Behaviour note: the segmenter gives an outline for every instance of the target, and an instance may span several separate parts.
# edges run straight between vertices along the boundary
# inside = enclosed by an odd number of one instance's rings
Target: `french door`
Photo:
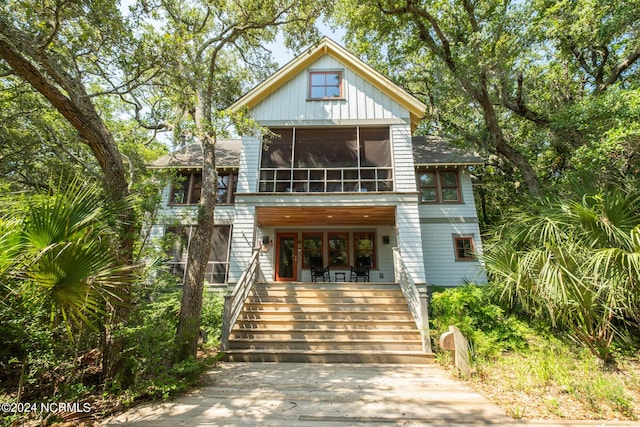
[[[276,237],[276,281],[297,281],[298,261],[298,233],[278,233]]]

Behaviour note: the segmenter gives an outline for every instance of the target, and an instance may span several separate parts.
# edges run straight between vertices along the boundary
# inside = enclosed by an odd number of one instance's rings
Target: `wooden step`
[[[421,338],[401,290],[397,284],[387,283],[295,283],[258,284],[252,289],[229,339],[229,347],[225,357],[228,361],[354,363],[432,363],[433,355],[422,352]]]
[[[289,321],[293,322],[308,321],[313,321],[350,320],[354,321],[359,320],[367,320],[371,321],[380,320],[409,320],[413,321],[411,314],[405,311],[396,311],[377,312],[369,308],[368,310],[356,311],[339,310],[333,311],[262,311],[242,312],[238,321]]]
[[[307,330],[320,330],[339,331],[346,330],[350,331],[369,330],[376,330],[415,331],[416,325],[413,319],[390,320],[370,319],[359,320],[347,319],[326,319],[321,322],[306,319],[293,321],[287,320],[282,321],[269,319],[262,319],[258,320],[246,320],[237,322],[237,326],[236,330],[291,330],[291,327]]]
[[[256,328],[252,329],[235,329],[231,337],[232,340],[248,339],[259,340],[272,340],[277,341],[293,339],[349,341],[351,340],[358,341],[375,341],[382,340],[386,341],[401,340],[419,340],[420,336],[417,330],[380,329],[374,330],[336,330],[326,329],[322,330],[312,329],[275,329]]]
[[[253,338],[251,339],[235,339],[231,342],[230,349],[255,349],[266,350],[270,349],[279,350],[305,350],[320,351],[341,350],[364,351],[420,351],[422,347],[421,342],[414,340],[396,340],[398,339],[380,340],[363,339],[357,340],[351,339],[343,341],[334,339],[309,339],[309,338],[274,340],[269,339],[261,340]]]
[[[434,357],[433,353],[425,353],[421,351],[403,351],[399,352],[389,351],[371,351],[373,352],[361,351],[360,352],[332,350],[326,351],[296,351],[290,350],[286,351],[274,350],[232,350],[225,353],[225,360],[232,362],[269,362],[292,363],[355,363],[378,364],[430,364],[434,363]]]

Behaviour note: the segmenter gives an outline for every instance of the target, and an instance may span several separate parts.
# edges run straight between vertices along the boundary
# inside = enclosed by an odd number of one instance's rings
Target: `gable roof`
[[[430,136],[420,136],[412,138],[414,162],[416,167],[423,166],[438,166],[481,165],[485,163],[484,159],[474,154],[468,153],[461,149],[452,146],[443,138],[436,136],[428,135]]]
[[[243,107],[252,108],[258,104],[314,62],[324,55],[328,55],[353,70],[368,82],[407,109],[410,114],[412,131],[416,127],[426,110],[426,105],[361,60],[328,37],[324,37],[317,45],[310,48],[295,58],[247,93],[230,106],[230,110],[237,110]]]
[[[149,164],[149,168],[201,168],[203,161],[203,154],[201,144],[190,144],[180,148],[174,152],[166,155]],[[233,139],[217,140],[215,149],[216,157],[216,168],[238,168],[240,163],[241,140]]]

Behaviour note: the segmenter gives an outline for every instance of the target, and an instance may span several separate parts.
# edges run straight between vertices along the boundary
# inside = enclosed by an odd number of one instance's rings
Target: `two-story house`
[[[433,137],[413,137],[413,132],[427,108],[424,104],[334,42],[326,39],[300,55],[234,103],[232,109],[246,108],[259,125],[270,128],[270,136],[217,141],[218,197],[215,218],[217,225],[207,279],[211,283],[224,283],[229,291],[234,289],[256,256],[264,282],[274,289],[278,282],[298,283],[315,281],[348,282],[352,279],[380,284],[397,283],[402,275],[423,292],[427,284],[455,286],[466,280],[483,282],[487,279],[478,256],[482,248],[469,168],[483,163],[482,159],[447,146],[444,140]],[[155,237],[170,232],[180,236],[173,251],[172,267],[179,273],[183,270],[201,182],[201,151],[199,146],[191,146],[157,160],[151,167],[174,168],[180,178],[165,187],[160,217],[166,218],[152,230]],[[328,275],[312,277],[312,266],[328,268]]]

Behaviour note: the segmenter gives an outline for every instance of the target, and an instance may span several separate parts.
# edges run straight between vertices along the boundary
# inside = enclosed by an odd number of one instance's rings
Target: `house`
[[[224,140],[217,143],[218,201],[215,213],[216,228],[206,280],[230,291],[236,289],[255,258],[266,283],[290,282],[299,283],[322,279],[337,282],[351,280],[353,269],[367,274],[353,278],[373,283],[411,283],[418,299],[428,285],[456,286],[466,281],[484,282],[486,278],[479,256],[482,248],[469,168],[483,163],[482,159],[450,147],[439,137],[411,137],[426,108],[424,104],[334,42],[326,39],[300,55],[234,103],[232,109],[246,108],[259,124],[270,129],[271,134],[262,138],[245,136],[240,140]],[[192,145],[159,159],[151,167],[174,169],[179,178],[164,188],[160,221],[151,231],[156,236],[172,233],[180,237],[172,251],[174,272],[182,273],[200,192],[201,147]],[[311,273],[316,264],[329,270],[328,277],[312,277]]]

